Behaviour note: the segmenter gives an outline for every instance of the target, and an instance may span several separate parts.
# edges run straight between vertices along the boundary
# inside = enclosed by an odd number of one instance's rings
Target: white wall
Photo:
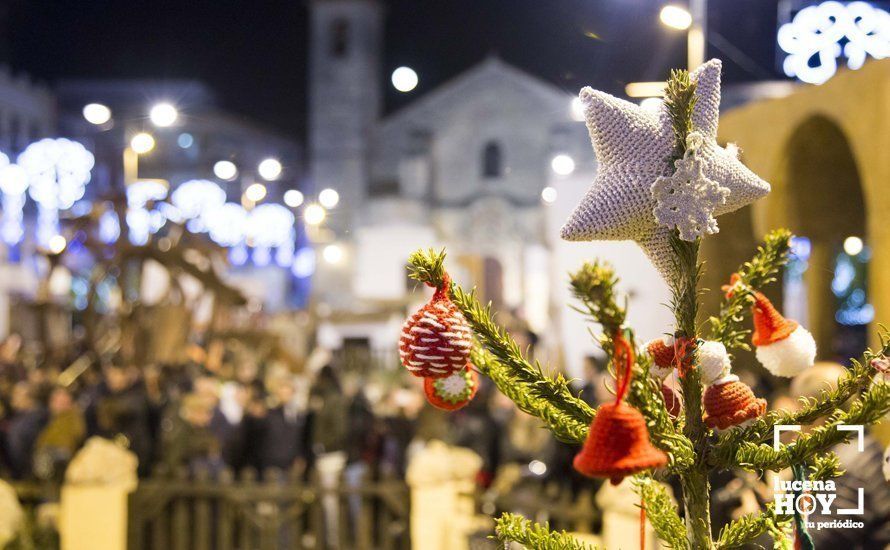
[[[387,225],[363,227],[356,230],[355,266],[352,284],[354,294],[361,299],[394,300],[402,299],[406,293],[406,265],[409,254],[420,248],[437,248],[438,241],[432,228],[424,225],[402,224],[395,221]]]

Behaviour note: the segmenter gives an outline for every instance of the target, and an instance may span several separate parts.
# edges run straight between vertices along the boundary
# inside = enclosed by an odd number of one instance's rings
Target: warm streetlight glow
[[[551,167],[554,173],[561,176],[568,176],[575,170],[575,163],[571,156],[564,154],[557,154],[551,161]]]
[[[233,180],[238,174],[237,166],[233,162],[226,160],[222,160],[215,163],[213,167],[213,171],[217,178],[229,181]]]
[[[107,123],[111,118],[112,114],[110,108],[102,104],[96,103],[92,103],[85,106],[82,112],[85,119],[90,123],[96,125],[101,125]]]
[[[855,256],[861,253],[864,247],[864,244],[861,238],[855,236],[851,236],[846,238],[843,244],[844,251],[851,256]]]
[[[67,242],[64,236],[58,234],[51,237],[48,242],[48,247],[51,253],[55,254],[59,254],[64,251],[67,245]]]
[[[267,193],[267,189],[263,184],[259,183],[252,183],[245,191],[245,197],[249,200],[254,203],[261,201],[265,197]]]
[[[325,247],[322,254],[325,261],[330,264],[339,264],[343,260],[344,252],[340,245],[332,244]]]
[[[158,127],[167,127],[173,125],[176,121],[178,117],[178,111],[172,104],[166,103],[160,103],[153,106],[150,111],[149,116],[150,119],[153,124]]]
[[[679,30],[686,30],[692,25],[692,16],[687,10],[681,7],[673,5],[669,5],[662,8],[660,15],[661,22],[667,26]]]
[[[330,188],[326,188],[319,193],[318,199],[320,204],[324,207],[328,209],[334,208],[339,202],[339,195],[337,191]]]
[[[304,220],[309,226],[318,226],[323,222],[326,216],[326,212],[324,208],[317,204],[310,204],[305,207],[303,214]]]
[[[304,197],[303,193],[298,190],[292,189],[285,192],[283,196],[283,199],[286,205],[293,208],[299,207],[304,201]]]
[[[391,77],[392,83],[396,90],[403,92],[411,92],[417,85],[419,80],[416,72],[412,69],[408,67],[403,66],[394,70]]]
[[[138,154],[144,154],[149,152],[155,147],[155,141],[152,135],[144,132],[141,132],[132,137],[130,144],[132,150]]]
[[[271,181],[278,179],[282,171],[282,165],[277,159],[271,158],[267,158],[260,162],[258,166],[258,173],[264,180]]]
[[[543,189],[541,193],[541,197],[544,202],[550,204],[556,201],[557,197],[557,190],[553,187],[548,186]]]

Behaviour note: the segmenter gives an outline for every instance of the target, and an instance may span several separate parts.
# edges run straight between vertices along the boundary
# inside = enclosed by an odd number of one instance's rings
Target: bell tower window
[[[503,174],[503,158],[501,147],[497,142],[491,141],[486,144],[482,152],[482,167],[481,165],[482,176],[487,179],[491,179],[500,178]]]

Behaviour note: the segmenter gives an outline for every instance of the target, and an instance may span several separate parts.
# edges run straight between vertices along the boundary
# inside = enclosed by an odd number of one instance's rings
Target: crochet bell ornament
[[[573,466],[578,472],[589,477],[606,478],[616,485],[625,477],[652,468],[664,466],[667,462],[666,454],[651,444],[645,419],[640,412],[623,401],[624,397],[630,386],[634,357],[633,350],[623,335],[619,333],[614,338],[615,349],[613,356],[616,366],[616,402],[599,406],[581,451],[574,457]]]
[[[766,411],[767,404],[765,399],[757,398],[749,386],[739,380],[737,376],[728,374],[708,386],[704,394],[703,401],[705,412],[703,419],[706,425],[713,429],[724,430],[762,416]]]
[[[471,401],[478,391],[479,383],[479,375],[471,365],[467,364],[465,368],[449,376],[442,378],[424,378],[424,392],[428,402],[433,406],[441,410],[454,411],[464,407]]]
[[[399,353],[402,364],[413,375],[426,378],[445,378],[466,367],[472,345],[471,331],[464,316],[449,297],[450,279],[447,273],[429,302],[408,319],[403,326],[399,343]]]
[[[752,342],[756,348],[756,357],[761,364],[775,376],[786,377],[795,376],[814,364],[816,353],[816,345],[812,335],[795,321],[787,319],[781,315],[767,298],[761,292],[754,292],[755,303],[752,308],[755,331],[752,336]]]

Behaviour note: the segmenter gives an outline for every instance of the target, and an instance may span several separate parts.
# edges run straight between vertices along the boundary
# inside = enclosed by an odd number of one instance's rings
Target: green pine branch
[[[527,386],[512,375],[510,368],[501,363],[488,351],[476,346],[471,352],[470,361],[483,374],[489,377],[500,391],[514,402],[519,409],[542,420],[557,439],[566,443],[580,445],[584,443],[589,429],[589,423],[583,423],[556,407],[548,400],[535,395]]]
[[[839,477],[846,472],[842,469],[839,456],[835,453],[830,451],[826,453],[818,455],[812,458],[809,465],[810,479],[816,481],[825,481]]]
[[[852,368],[838,379],[836,388],[823,390],[818,398],[800,398],[801,408],[793,413],[783,410],[771,411],[745,428],[734,428],[721,434],[710,455],[710,463],[716,467],[727,468],[735,466],[734,457],[740,445],[746,442],[756,444],[772,441],[775,425],[809,425],[818,419],[832,414],[848,401],[857,395],[871,383],[874,373],[870,365],[873,358],[890,354],[890,334],[885,331],[881,335],[884,347],[876,354],[869,349],[864,353],[861,359],[852,361]]]
[[[633,488],[645,504],[645,510],[648,520],[653,527],[659,539],[666,545],[674,550],[689,549],[685,527],[677,512],[677,507],[675,503],[669,496],[664,486],[650,477],[643,475],[633,477]]]
[[[829,451],[836,445],[848,441],[855,436],[856,432],[837,429],[839,425],[869,425],[878,422],[890,411],[890,385],[883,383],[876,383],[859,398],[852,403],[847,411],[837,410],[831,415],[827,423],[806,434],[801,434],[794,443],[780,446],[779,450],[774,450],[772,444],[763,443],[759,444],[749,441],[741,442],[733,456],[733,463],[741,468],[757,472],[765,470],[779,471],[795,464],[805,463],[809,457]]]
[[[594,546],[578,541],[564,531],[555,532],[549,530],[548,524],[541,525],[517,515],[505,512],[500,518],[496,519],[495,533],[496,539],[506,546],[511,542],[516,542],[530,549],[539,550],[597,550]]]
[[[449,289],[451,299],[464,315],[482,345],[505,370],[500,372],[506,385],[507,377],[520,385],[519,391],[528,392],[526,403],[547,401],[553,408],[529,407],[542,413],[558,411],[559,415],[551,414],[542,419],[551,427],[556,427],[551,422],[561,422],[561,415],[588,427],[594,416],[594,410],[581,399],[573,395],[568,380],[560,374],[553,376],[546,375],[538,362],[530,363],[519,347],[506,331],[495,323],[490,306],[482,306],[475,297],[475,291],[467,293],[459,285],[452,283]],[[442,283],[445,271],[444,267],[445,251],[437,252],[431,249],[427,252],[417,251],[408,258],[411,276],[422,282],[435,286]],[[577,433],[577,429],[570,424],[557,427],[558,435],[571,441],[575,437],[568,434]]]
[[[626,306],[619,306],[614,289],[618,280],[610,264],[597,262],[586,263],[570,277],[570,285],[575,298],[580,301],[582,306],[575,309],[603,327],[604,333],[597,338],[606,353],[611,357],[614,349],[613,336],[623,330],[632,348],[636,349],[633,333],[623,327],[626,317]],[[629,395],[628,402],[642,413],[646,420],[653,443],[669,455],[669,468],[676,472],[687,468],[693,463],[694,453],[691,442],[678,431],[674,421],[667,412],[659,385],[649,377],[649,355],[637,353]]]
[[[791,237],[791,233],[786,229],[778,229],[769,233],[751,260],[743,264],[737,271],[740,277],[740,282],[731,297],[722,299],[719,315],[710,318],[710,339],[723,343],[728,350],[737,349],[750,350],[746,340],[751,331],[743,327],[753,302],[753,293],[774,281],[779,270],[787,263]]]
[[[786,534],[785,530],[791,522],[792,516],[781,515],[776,517],[773,503],[768,503],[765,510],[758,513],[746,515],[731,522],[722,529],[716,542],[718,550],[741,548],[745,548],[763,534],[768,533],[775,539],[786,539]]]
[[[692,123],[692,115],[696,101],[696,82],[691,79],[690,73],[686,70],[672,70],[665,91],[664,102],[670,117],[675,139],[675,149],[672,160],[676,160],[682,158],[686,150],[687,135],[693,130]]]

